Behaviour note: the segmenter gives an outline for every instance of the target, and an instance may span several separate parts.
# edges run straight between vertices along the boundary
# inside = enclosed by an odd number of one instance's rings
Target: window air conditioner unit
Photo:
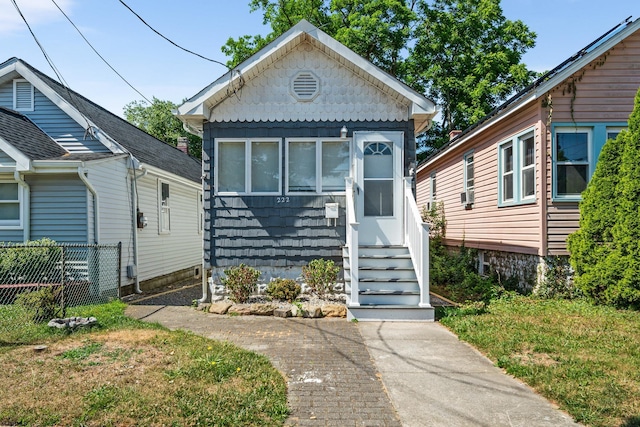
[[[461,193],[460,192],[460,196],[461,204],[467,207],[470,207],[474,202],[474,190],[472,189],[467,189],[467,190]]]

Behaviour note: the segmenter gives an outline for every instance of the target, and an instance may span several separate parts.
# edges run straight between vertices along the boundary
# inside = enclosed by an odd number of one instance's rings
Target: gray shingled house
[[[126,293],[139,288],[146,289],[171,281],[194,276],[202,272],[202,210],[201,163],[183,152],[149,135],[47,76],[20,59],[14,58],[0,64],[0,242],[23,242],[47,237],[61,243],[96,244],[122,244],[120,282]]]
[[[412,176],[416,155],[415,135],[427,130],[437,110],[432,102],[373,65],[306,21],[302,21],[256,54],[212,83],[179,107],[178,116],[191,131],[203,136],[203,149],[205,225],[204,244],[205,267],[211,267],[213,280],[217,281],[225,268],[242,262],[262,270],[262,280],[278,277],[300,278],[301,267],[316,258],[333,259],[343,267],[350,315],[360,318],[434,319],[428,293],[427,236],[416,207],[412,186]]]

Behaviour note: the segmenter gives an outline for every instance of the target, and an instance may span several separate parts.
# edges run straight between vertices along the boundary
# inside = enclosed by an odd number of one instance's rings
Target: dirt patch
[[[526,350],[522,352],[511,355],[512,359],[518,360],[521,364],[530,366],[532,365],[548,367],[553,366],[558,364],[559,362],[552,358],[549,354],[545,353],[541,353],[535,352],[531,350]]]

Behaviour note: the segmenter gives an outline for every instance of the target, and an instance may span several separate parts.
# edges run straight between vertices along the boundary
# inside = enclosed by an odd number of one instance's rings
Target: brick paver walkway
[[[171,329],[184,329],[209,338],[229,341],[241,347],[266,355],[287,379],[289,406],[291,413],[286,426],[401,426],[399,419],[383,387],[381,380],[356,324],[350,323],[343,319],[286,319],[270,317],[243,316],[233,317],[206,314],[187,307],[171,306],[133,305],[128,307],[127,312],[130,316],[143,320],[157,322]]]

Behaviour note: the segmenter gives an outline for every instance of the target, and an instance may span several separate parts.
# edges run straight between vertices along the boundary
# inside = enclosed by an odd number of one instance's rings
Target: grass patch
[[[449,309],[441,321],[461,338],[477,347],[501,368],[524,381],[545,397],[555,402],[580,422],[590,426],[640,426],[640,312],[618,310],[608,307],[594,306],[583,300],[543,300],[527,297],[516,296],[493,301],[489,306],[479,305]]]
[[[77,308],[68,312],[70,316],[96,316],[100,325],[91,329],[65,333],[35,324],[21,325],[12,330],[5,325],[5,320],[0,313],[0,366],[4,375],[0,392],[0,425],[85,425],[89,426],[142,425],[170,425],[265,426],[282,425],[287,415],[285,381],[264,356],[243,350],[230,344],[214,341],[181,331],[171,332],[157,325],[145,323],[124,316],[125,304],[115,302],[104,305]],[[34,352],[32,344],[45,344],[49,347],[43,352]],[[5,307],[0,307],[15,316],[20,314]]]

